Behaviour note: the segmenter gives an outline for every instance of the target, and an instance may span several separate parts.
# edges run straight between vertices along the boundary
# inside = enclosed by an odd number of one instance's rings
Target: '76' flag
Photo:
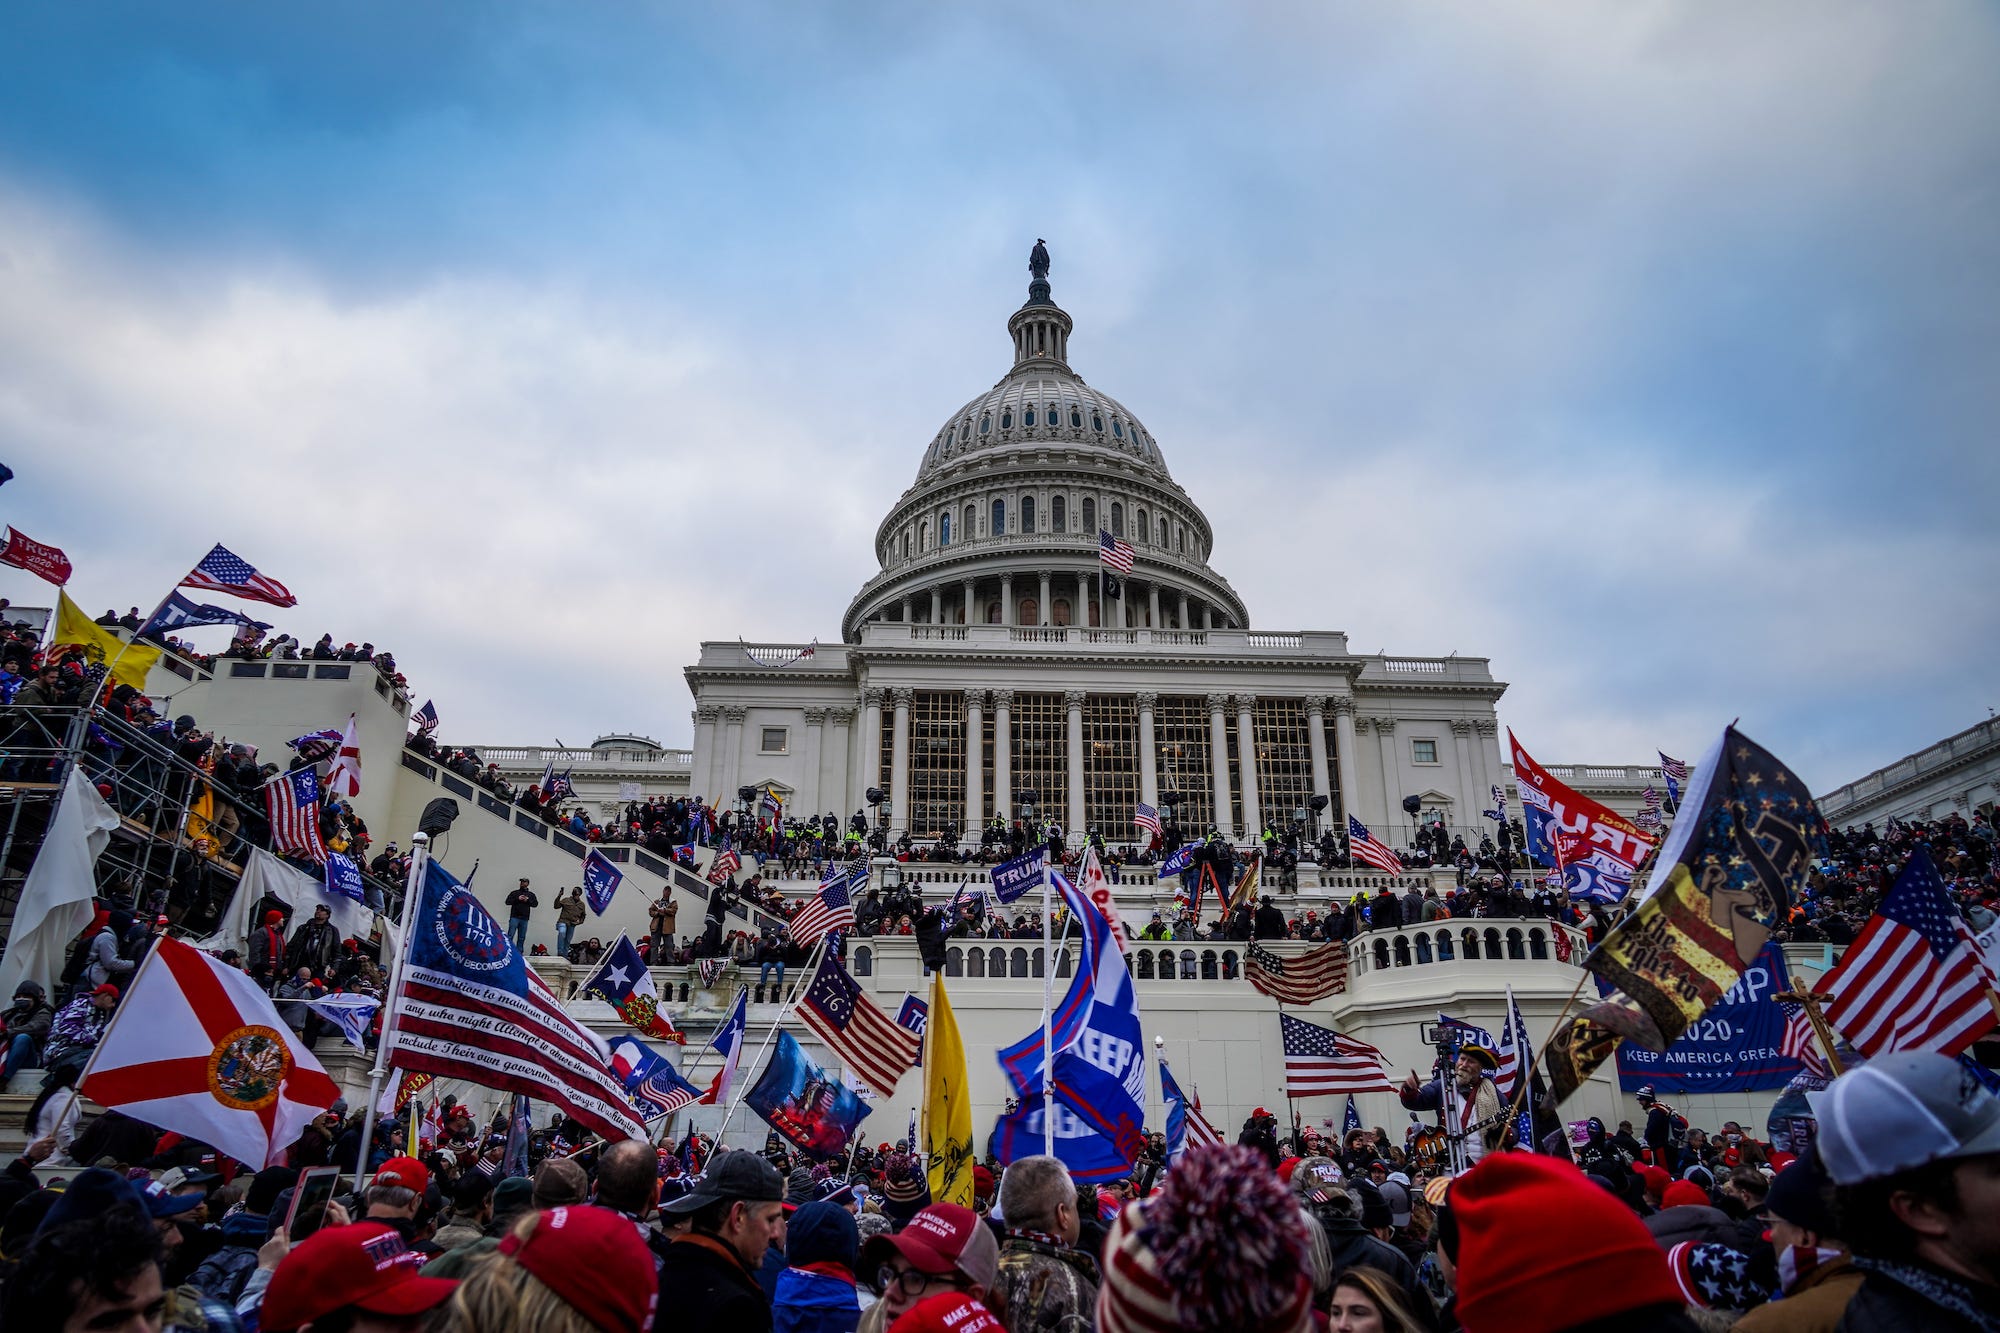
[[[297,1043],[270,1000],[250,977],[169,936],[158,940],[106,1031],[79,1086],[85,1096],[148,1123],[209,1144],[233,1158],[260,1168],[280,1159],[308,1124],[337,1100],[340,1090],[311,1052]]]

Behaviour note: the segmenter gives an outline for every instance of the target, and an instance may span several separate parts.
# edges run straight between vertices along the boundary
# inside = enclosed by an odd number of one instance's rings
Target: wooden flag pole
[[[1798,1003],[1806,1015],[1818,1040],[1826,1054],[1829,1070],[1836,1078],[1844,1072],[1836,1050],[1836,1038],[1822,1011],[1819,998],[1793,978],[1791,990],[1775,993],[1772,1000]]]

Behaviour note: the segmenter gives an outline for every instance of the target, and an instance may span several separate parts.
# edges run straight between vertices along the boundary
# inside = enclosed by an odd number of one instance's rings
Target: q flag
[[[1044,869],[1044,851],[1039,848],[1027,854],[1004,862],[994,867],[991,872],[991,881],[995,895],[1000,903],[1011,903],[1022,897],[1029,889],[1041,886]]]
[[[1623,1038],[1653,1052],[1664,1052],[1726,995],[1758,960],[1776,925],[1785,920],[1817,853],[1823,853],[1823,821],[1802,779],[1762,748],[1729,726],[1698,768],[1682,809],[1642,884],[1635,885],[1636,909],[1608,932],[1584,965],[1612,988],[1600,1002],[1559,1026],[1550,1041],[1549,1076],[1559,1101],[1568,1098]]]
[[[856,1127],[869,1113],[869,1108],[837,1078],[831,1078],[809,1058],[789,1032],[780,1030],[767,1068],[746,1096],[745,1104],[768,1123],[777,1134],[808,1155],[827,1161],[845,1152]]]
[[[23,569],[59,586],[66,584],[72,572],[72,565],[65,553],[56,547],[35,541],[9,526],[5,530],[6,542],[0,549],[0,563]]]
[[[594,914],[601,916],[606,911],[622,881],[622,873],[600,848],[592,848],[584,860],[582,872],[586,899]]]
[[[1570,897],[1605,902],[1621,901],[1630,892],[1632,872],[1659,839],[1622,815],[1572,790],[1531,758],[1509,731],[1509,738],[1516,776],[1526,814],[1527,851],[1540,864],[1562,870]],[[1571,846],[1558,847],[1558,838],[1565,831],[1582,838],[1582,854],[1573,854]]]

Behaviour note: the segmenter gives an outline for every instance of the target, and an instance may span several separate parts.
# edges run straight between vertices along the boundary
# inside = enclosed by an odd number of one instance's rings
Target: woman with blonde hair
[[[429,1325],[430,1333],[647,1333],[652,1328],[659,1283],[650,1251],[629,1219],[609,1210],[582,1204],[526,1214],[496,1249],[477,1259]]]
[[[1329,1333],[1423,1333],[1424,1328],[1410,1311],[1394,1280],[1378,1270],[1363,1265],[1344,1270],[1334,1282],[1329,1311]]]

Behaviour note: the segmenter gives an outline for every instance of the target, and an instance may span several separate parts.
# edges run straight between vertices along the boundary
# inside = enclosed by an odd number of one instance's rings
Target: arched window
[[[1177,528],[1176,531],[1178,552],[1182,554],[1186,554],[1186,533],[1184,528]]]
[[[1002,620],[1003,608],[1000,602],[996,600],[988,605],[986,615],[986,624],[1000,624]]]
[[[1114,418],[1112,425],[1112,429],[1115,437],[1123,438],[1124,434],[1122,423],[1118,420]]]
[[[1024,425],[1028,427],[1033,427],[1036,423],[1036,410],[1031,406],[1025,409],[1024,414]]]
[[[1147,542],[1150,536],[1150,528],[1146,511],[1142,508],[1135,512],[1134,534],[1137,540],[1142,543]]]
[[[1036,511],[1035,498],[1030,495],[1021,497],[1019,510],[1021,530],[1024,534],[1035,532],[1036,522]]]
[[[939,519],[939,543],[941,547],[949,545],[951,538],[951,516],[948,511],[940,514]]]
[[[867,976],[872,975],[872,951],[864,947],[855,950],[855,957],[854,976]]]
[[[968,969],[967,975],[976,978],[982,978],[986,975],[985,952],[978,948],[973,948],[967,952],[966,961]]]
[[[1014,422],[1013,414],[1011,409],[1003,410],[1001,418],[1001,429],[1008,430],[1012,429]]]
[[[901,547],[901,554],[903,559],[907,560],[911,554],[911,534],[907,529],[902,536]]]
[[[991,535],[997,536],[1002,535],[1006,531],[1005,510],[1005,503],[1003,499],[996,499],[992,502],[991,513]]]
[[[963,951],[957,948],[953,948],[948,951],[945,973],[946,977],[963,977]]]
[[[1093,412],[1092,419],[1092,425],[1094,430],[1101,434],[1105,428],[1101,414]]]
[[[920,553],[930,549],[930,524],[926,521],[920,526],[918,548]]]
[[[1050,509],[1051,517],[1051,531],[1059,533],[1066,531],[1066,498],[1061,495],[1052,496]]]
[[[1082,526],[1080,530],[1086,535],[1097,528],[1096,509],[1094,499],[1087,496],[1082,502]]]
[[[1100,599],[1092,598],[1087,603],[1087,622],[1089,628],[1100,628]]]
[[[969,440],[971,431],[971,423],[968,417],[962,424],[960,437],[961,441],[965,441]]]
[[[985,435],[990,433],[991,421],[990,414],[982,414],[979,430],[981,435]]]
[[[1124,516],[1122,504],[1114,501],[1110,507],[1110,529],[1113,536],[1121,538],[1124,536]]]
[[[962,540],[969,540],[976,534],[977,526],[977,511],[975,505],[967,504],[964,509],[962,532]]]
[[[1082,417],[1080,411],[1073,405],[1070,412],[1070,423],[1073,429],[1082,429]]]
[[[1028,626],[1038,625],[1039,604],[1036,598],[1024,597],[1018,604],[1018,613],[1020,624]],[[992,623],[999,623],[1000,604],[996,602],[993,606]]]
[[[1017,948],[1012,951],[1011,962],[1011,977],[1026,978],[1029,974],[1028,954],[1025,948]]]
[[[1141,950],[1137,952],[1136,965],[1136,975],[1138,979],[1153,979],[1155,975],[1154,964],[1154,957],[1151,951]]]

